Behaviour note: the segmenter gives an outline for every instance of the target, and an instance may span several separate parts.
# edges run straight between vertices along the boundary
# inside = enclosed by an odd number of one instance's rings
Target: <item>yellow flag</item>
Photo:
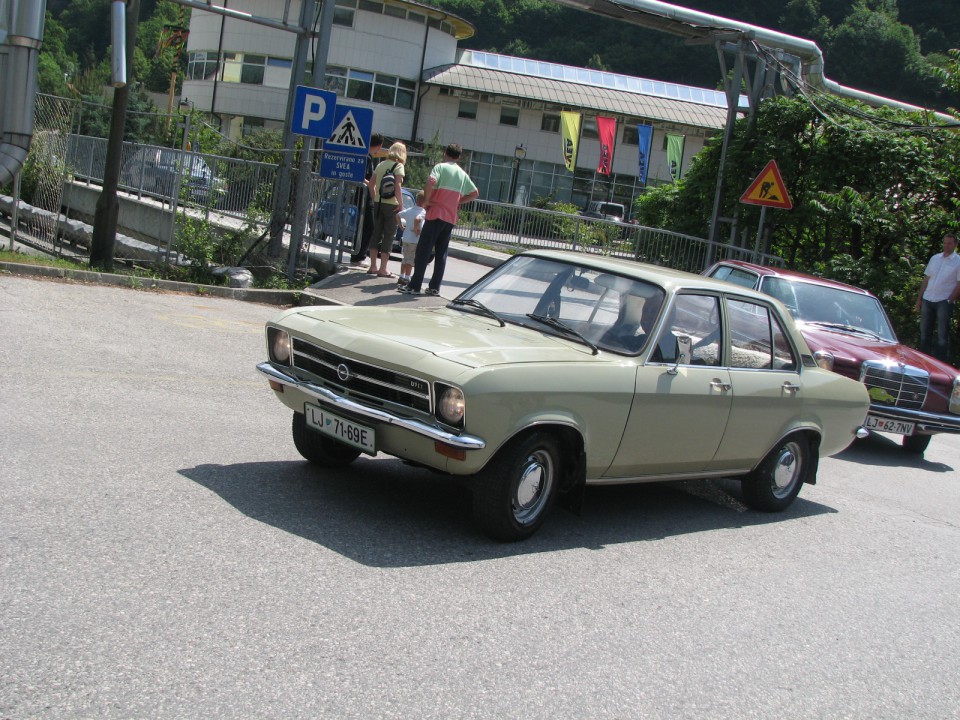
[[[581,115],[578,113],[565,111],[561,113],[561,122],[563,149],[563,155],[565,166],[569,171],[573,172],[576,166],[578,145],[580,135],[581,121]]]

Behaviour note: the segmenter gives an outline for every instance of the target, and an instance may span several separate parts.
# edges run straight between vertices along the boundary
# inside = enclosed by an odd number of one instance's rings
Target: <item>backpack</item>
[[[385,173],[380,182],[379,189],[379,197],[380,201],[394,198],[396,191],[396,179],[394,173],[395,169],[399,163],[394,163],[394,165]]]

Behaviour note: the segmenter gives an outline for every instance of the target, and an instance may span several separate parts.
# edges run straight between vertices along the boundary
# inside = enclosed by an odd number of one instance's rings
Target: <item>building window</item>
[[[190,53],[188,57],[187,79],[194,80],[211,80],[217,72],[219,67],[218,56],[216,52],[199,51]]]
[[[518,126],[519,122],[519,115],[520,113],[519,108],[511,107],[501,107],[500,120],[500,124],[512,126]]]
[[[599,139],[598,130],[597,128],[596,117],[584,117],[582,122],[581,131],[581,137],[589,139]]]
[[[324,89],[334,92],[339,96],[344,96],[346,92],[347,80],[347,69],[339,66],[327,66],[323,85]]]
[[[474,101],[464,100],[460,100],[458,112],[458,118],[475,120],[477,116],[478,103]]]
[[[372,0],[359,0],[359,9],[362,10],[378,14],[382,14],[383,10],[383,3]]]
[[[240,82],[244,84],[262,85],[264,77],[264,70],[266,62],[266,57],[261,55],[255,55],[243,54],[240,76]]]
[[[347,84],[346,97],[358,100],[370,101],[372,96],[374,75],[373,73],[350,69],[348,77]]]
[[[622,136],[622,144],[626,145],[639,146],[638,124],[638,120],[634,118],[630,118],[624,122]]]
[[[404,19],[406,18],[406,11],[404,8],[392,5],[384,5],[384,15]]]
[[[542,115],[541,126],[541,132],[559,133],[560,129],[560,116],[558,115],[545,113]]]
[[[333,24],[348,27],[353,27],[355,11],[357,6],[357,0],[336,0],[333,20]]]
[[[409,109],[414,108],[414,101],[416,86],[415,81],[399,78],[395,104],[398,107]]]

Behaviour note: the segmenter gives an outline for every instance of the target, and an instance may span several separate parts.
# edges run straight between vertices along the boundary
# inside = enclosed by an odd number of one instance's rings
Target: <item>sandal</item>
[[[377,277],[386,278],[396,278],[396,275],[392,273],[388,272],[386,273],[377,273]]]
[[[367,270],[365,274],[372,275],[378,275],[378,271],[376,270]]]

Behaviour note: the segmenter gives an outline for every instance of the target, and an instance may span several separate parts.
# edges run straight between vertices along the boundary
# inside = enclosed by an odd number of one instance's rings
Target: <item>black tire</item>
[[[803,435],[792,435],[779,442],[777,446],[767,455],[757,469],[742,479],[742,489],[745,503],[753,509],[766,512],[781,512],[792,504],[809,474],[815,467],[809,443]]]
[[[308,427],[304,415],[297,412],[293,413],[292,432],[294,443],[298,451],[305,459],[314,464],[326,467],[344,467],[354,461],[360,454],[360,450],[336,441],[321,434]]]
[[[902,441],[902,445],[903,449],[909,452],[917,454],[922,456],[928,447],[933,435],[915,434],[917,435],[903,436]]]
[[[560,478],[560,451],[556,438],[542,431],[513,439],[504,446],[475,478],[473,510],[475,519],[482,530],[493,539],[508,542],[518,541],[530,537],[542,524],[556,496]]]

